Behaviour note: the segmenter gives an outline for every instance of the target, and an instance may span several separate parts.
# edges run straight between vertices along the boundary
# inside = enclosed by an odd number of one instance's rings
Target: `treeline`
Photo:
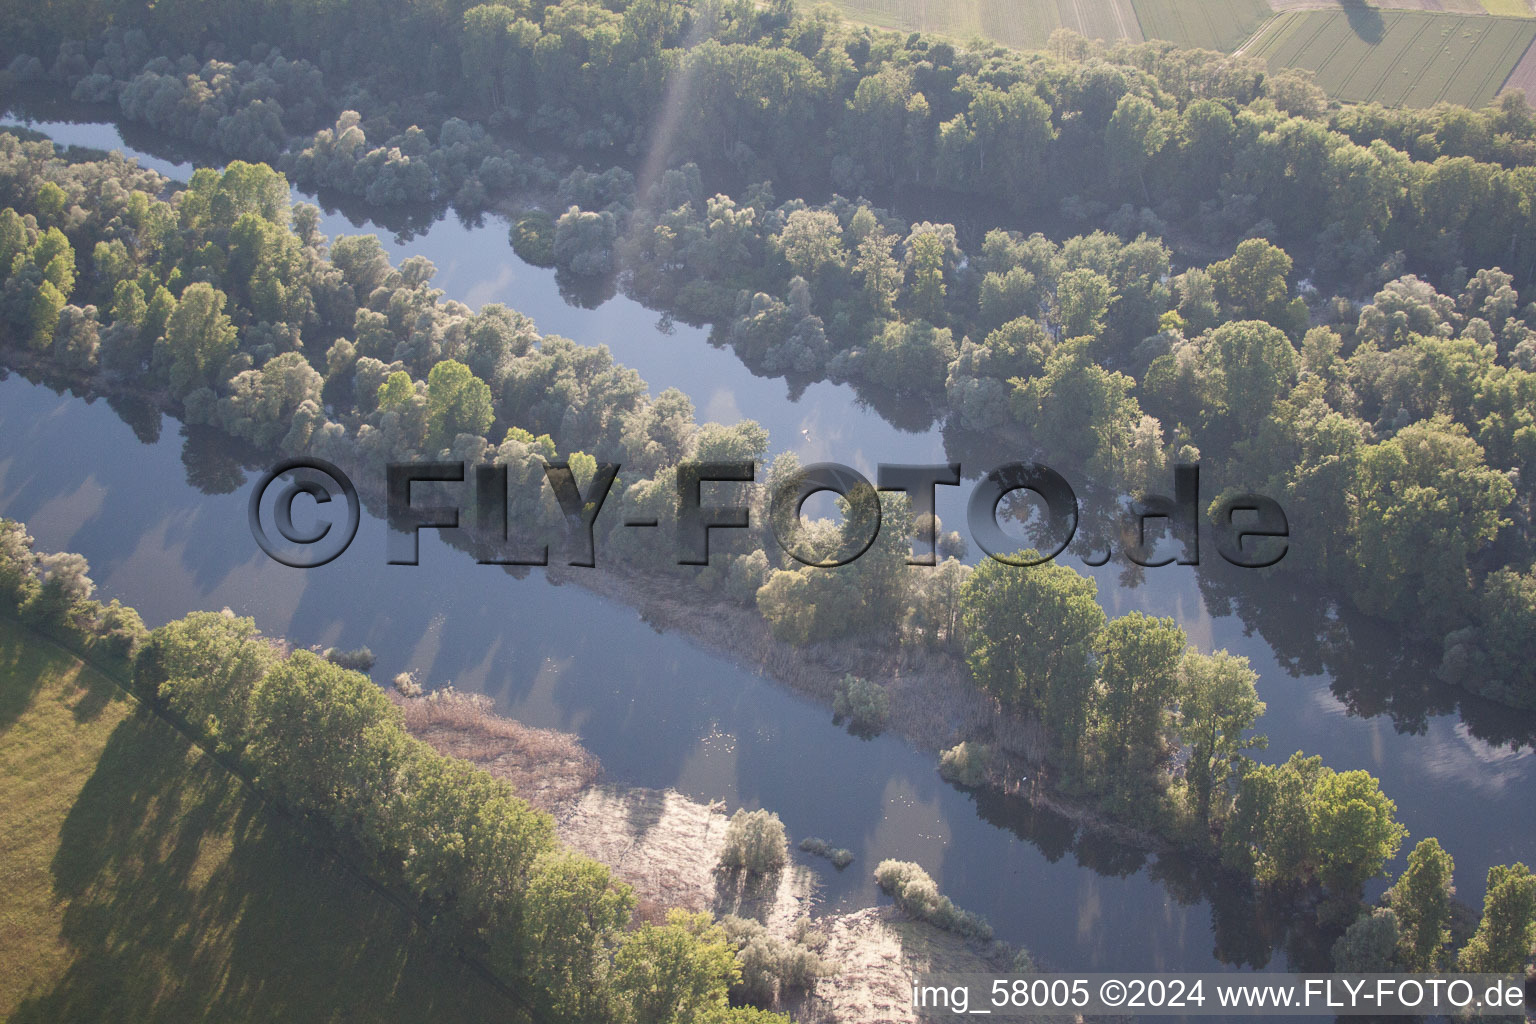
[[[87,563],[79,554],[39,554],[22,524],[0,519],[0,612],[17,616],[129,676],[140,695],[198,734],[212,751],[244,768],[264,793],[321,829],[390,887],[409,894],[423,913],[465,950],[489,965],[547,1020],[766,1021],[787,1019],[750,1008],[727,1009],[729,990],[770,998],[783,977],[810,983],[821,969],[799,943],[781,946],[749,922],[673,912],[664,925],[632,925],[635,897],[604,866],[557,846],[549,816],[528,806],[505,784],[460,761],[440,756],[405,732],[398,710],[368,678],[305,651],[292,652],[231,613],[195,613],[148,633],[134,609],[96,601]],[[1130,667],[1145,668],[1155,690],[1177,698],[1190,738],[1189,784],[1212,821],[1224,820],[1223,860],[1269,887],[1320,886],[1319,916],[1343,931],[1331,954],[1337,970],[1521,973],[1536,950],[1536,878],[1522,862],[1490,868],[1481,921],[1471,930],[1457,918],[1452,857],[1431,837],[1416,845],[1403,872],[1373,910],[1359,903],[1360,888],[1392,857],[1406,832],[1393,819],[1394,806],[1365,771],[1335,772],[1298,753],[1280,765],[1252,765],[1239,739],[1261,710],[1246,661],[1191,652],[1172,621],[1133,615],[1106,625],[1086,589],[1060,567],[1050,571],[1034,608],[1075,606],[1080,635],[1061,634],[1065,656],[1053,660],[1044,685],[994,668],[995,684],[1011,703],[1052,699],[1087,646],[1103,661],[1098,701],[1132,709],[1141,695],[1112,681]],[[908,913],[964,935],[989,936],[985,922],[955,907],[917,865],[886,861],[876,871],[879,882]],[[784,856],[783,826],[765,812],[739,812],[732,822],[741,867],[768,870]],[[1161,716],[1156,700],[1134,709]]]
[[[637,211],[627,175],[572,175],[561,189],[573,208],[551,226],[551,248],[570,262],[621,257],[635,289],[662,305],[721,308],[735,294],[746,308],[725,332],[743,355],[935,394],[942,378],[952,425],[994,433],[1118,488],[1165,487],[1168,464],[1195,459],[1281,498],[1299,542],[1285,564],[1330,581],[1366,612],[1444,638],[1443,677],[1508,704],[1531,706],[1536,689],[1523,645],[1536,623],[1529,512],[1536,473],[1536,335],[1507,274],[1482,270],[1449,296],[1410,276],[1387,282],[1366,305],[1294,295],[1290,256],[1262,239],[1243,242],[1232,257],[1169,277],[1171,255],[1158,240],[1093,233],[1061,244],[994,230],[976,254],[962,252],[949,225],[906,225],[864,204],[838,203],[740,206],[722,195],[704,202],[696,171],[667,171]],[[538,335],[528,318],[493,303],[476,313],[431,288],[432,264],[416,257],[394,269],[374,237],[322,238],[313,207],[290,209],[283,177],[254,164],[200,172],[172,204],[153,198],[160,179],[112,162],[63,165],[45,145],[0,136],[0,202],[33,212],[0,214],[0,265],[10,266],[0,306],[14,333],[64,365],[165,388],[192,422],[209,422],[249,441],[376,468],[418,452],[510,465],[514,519],[559,519],[538,485],[544,459],[572,454],[583,487],[599,458],[625,467],[618,500],[673,523],[676,465],[687,458],[762,461],[769,438],[753,424],[697,426],[689,400],[673,390],[651,399],[639,377],[597,350]],[[700,582],[760,609],[782,639],[800,643],[901,629],[909,638],[955,645],[960,564],[915,575],[905,569],[906,524],[897,510],[874,552],[836,573],[799,566],[779,550],[759,509],[757,534],[733,538]],[[675,573],[671,558],[626,532],[608,538],[616,557]],[[787,458],[770,478],[795,470]]]
[[[1251,671],[1235,659],[1187,654],[1184,633],[1173,623],[1132,615],[1107,621],[1089,580],[1060,565],[1023,572],[990,559],[974,570],[950,556],[931,569],[906,564],[917,525],[903,500],[889,499],[879,540],[862,557],[834,572],[798,563],[772,541],[762,496],[799,467],[791,455],[776,459],[756,502],[755,529],[723,541],[706,569],[678,567],[668,545],[646,542],[612,524],[654,516],[667,537],[677,517],[677,465],[682,461],[762,461],[768,434],[754,423],[696,425],[689,400],[673,390],[651,399],[638,375],[613,363],[606,351],[537,335],[526,318],[495,305],[474,313],[430,288],[431,264],[416,257],[393,269],[373,237],[340,238],[329,247],[315,231],[312,207],[288,208],[286,182],[267,167],[235,163],[221,173],[202,169],[171,203],[103,184],[123,163],[63,164],[48,147],[0,136],[0,201],[32,200],[46,220],[0,210],[0,238],[18,238],[6,292],[25,311],[63,284],[61,295],[112,296],[107,326],[97,329],[100,306],[64,307],[51,334],[36,329],[21,335],[57,363],[159,393],[191,422],[211,423],[266,449],[313,453],[381,480],[383,463],[425,455],[507,466],[512,522],[560,522],[542,478],[560,439],[581,487],[594,477],[598,457],[626,467],[611,499],[619,508],[598,520],[607,559],[679,577],[761,612],[776,637],[794,644],[893,637],[966,656],[972,679],[1010,714],[1044,720],[1055,745],[1051,754],[1065,783],[1121,816],[1203,848],[1222,825],[1246,763],[1239,755],[1260,712]],[[858,544],[861,522],[850,514],[841,526],[820,522],[807,529],[807,543],[818,552]],[[78,281],[69,237],[52,220],[97,243]],[[1358,862],[1380,869],[1396,842],[1387,835],[1357,851]],[[882,705],[866,680],[843,695],[851,712]],[[1176,750],[1190,749],[1192,766],[1175,773]],[[320,341],[351,324],[352,338]],[[959,538],[944,537],[951,556]]]
[[[226,613],[194,613],[148,633],[132,608],[93,601],[87,563],[78,554],[37,554],[23,526],[0,519],[0,609],[73,642],[131,679],[137,695],[186,726],[210,749],[241,768],[264,795],[318,829],[392,891],[403,893],[445,939],[491,969],[537,1020],[579,1022],[787,1022],[789,1018],[750,1007],[730,1007],[728,993],[743,980],[737,941],[707,915],[671,910],[664,924],[636,922],[634,892],[596,861],[559,846],[551,817],[518,797],[509,785],[465,762],[439,754],[407,733],[398,707],[367,676],[261,635],[252,620]]]
[[[470,119],[510,127],[609,162],[700,163],[718,183],[772,180],[796,192],[932,190],[983,200],[995,209],[1099,217],[1127,207],[1176,226],[1179,236],[1223,247],[1246,235],[1269,236],[1319,274],[1357,276],[1401,251],[1410,269],[1440,282],[1460,268],[1503,266],[1523,288],[1536,274],[1532,163],[1536,118],[1518,95],[1479,113],[1448,107],[1408,114],[1372,108],[1330,109],[1320,89],[1296,72],[1269,73],[1262,61],[1153,43],[1101,45],[1060,33],[1048,52],[1025,53],[849,27],[827,11],[727,0],[479,4],[371,3],[338,8],[288,0],[122,9],[104,2],[22,7],[8,54],[13,78],[51,77],[85,100],[117,103],[123,115],[219,145],[234,156],[270,160],[285,147],[314,153],[292,169],[383,203],[463,196],[468,203],[543,179],[538,168],[493,144],[474,154]],[[359,112],[353,138],[310,136],[346,109]],[[428,157],[438,151],[467,158],[452,174]]]
[[[513,498],[541,495],[542,465],[558,456],[551,432],[646,473],[613,496],[624,508],[674,523],[678,461],[762,460],[769,440],[756,424],[697,426],[686,398],[672,391],[651,400],[642,381],[599,351],[536,334],[527,319],[494,305],[475,313],[430,289],[431,265],[417,258],[393,269],[374,238],[340,238],[327,250],[308,207],[288,208],[286,182],[268,168],[236,163],[223,172],[202,171],[170,204],[121,185],[124,176],[155,191],[160,181],[115,161],[65,165],[46,144],[25,144],[0,136],[0,196],[41,209],[44,217],[0,213],[1,236],[16,239],[6,295],[31,298],[8,308],[33,309],[38,295],[113,295],[107,324],[96,332],[98,308],[65,306],[52,330],[22,333],[29,346],[58,364],[161,393],[192,421],[212,423],[260,445],[366,467],[425,453],[508,465]],[[1366,772],[1335,773],[1301,757],[1277,768],[1254,767],[1244,754],[1261,711],[1252,672],[1240,658],[1193,653],[1177,624],[1133,614],[1109,621],[1095,600],[1093,582],[1060,565],[1021,572],[990,559],[974,570],[951,557],[929,570],[905,565],[916,524],[902,502],[891,503],[876,547],[837,573],[792,563],[761,531],[744,537],[695,578],[704,587],[760,610],[778,637],[796,643],[893,633],[965,655],[973,679],[1010,714],[1047,722],[1060,784],[1130,823],[1159,831],[1197,849],[1219,849],[1227,865],[1268,884],[1326,891],[1334,908],[1355,908],[1363,882],[1380,872],[1403,838],[1391,804]],[[173,706],[233,753],[263,749],[250,722],[261,706],[217,688],[220,672],[206,665],[165,691]],[[301,773],[286,798],[341,827],[380,828],[366,793],[327,797],[311,788],[359,758],[378,768],[377,752],[358,741],[336,747],[340,767]],[[304,656],[277,677],[300,694],[350,686],[368,732],[374,703],[341,668]],[[609,539],[609,551],[631,563],[677,574],[666,553],[621,535]],[[983,781],[996,750],[975,742],[945,760]],[[856,516],[841,527],[817,523],[808,532],[812,545],[836,547],[855,537]],[[847,687],[848,711],[882,707],[878,682]],[[100,236],[88,268],[77,266],[62,224],[82,239]],[[51,585],[55,605],[84,597],[65,572]],[[596,470],[596,457],[577,453],[569,459],[584,487]],[[355,341],[339,337],[321,353],[315,341],[351,319]],[[770,484],[797,468],[787,457],[770,469]],[[236,646],[259,661],[254,633]],[[506,432],[498,447],[484,436],[496,424]],[[86,344],[60,323],[85,324]],[[257,319],[257,308],[302,324]],[[523,512],[551,512],[547,495]],[[395,842],[370,832],[364,843]]]

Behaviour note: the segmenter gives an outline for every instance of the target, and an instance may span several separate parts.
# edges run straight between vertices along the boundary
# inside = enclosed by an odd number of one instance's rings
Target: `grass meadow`
[[[520,1020],[510,1001],[462,961],[433,947],[430,937],[406,912],[264,805],[239,780],[103,675],[24,627],[0,618],[0,950],[0,1019],[15,1024],[85,1022],[497,1021]]]
[[[1297,67],[1312,71],[1325,92],[1343,102],[1375,102],[1390,106],[1429,107],[1442,101],[1476,107],[1490,103],[1536,37],[1536,20],[1356,8],[1349,10],[1294,11],[1282,15],[1266,28],[1248,52],[1266,59],[1272,67]]]

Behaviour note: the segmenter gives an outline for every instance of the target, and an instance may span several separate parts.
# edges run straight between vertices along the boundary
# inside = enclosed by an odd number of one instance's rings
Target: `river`
[[[151,627],[195,609],[227,606],[300,645],[370,646],[377,656],[376,679],[414,668],[424,680],[490,694],[505,715],[578,733],[615,780],[778,811],[794,839],[814,834],[854,851],[859,861],[842,873],[812,859],[824,882],[824,907],[857,907],[879,900],[869,871],[886,856],[919,861],[960,905],[984,913],[1002,936],[1065,969],[1164,970],[1285,963],[1277,928],[1234,889],[1172,858],[1144,857],[1016,802],[964,792],[939,780],[932,759],[890,736],[864,741],[831,724],[829,711],[677,635],[656,632],[632,609],[573,586],[553,586],[538,572],[523,580],[480,565],[426,531],[417,568],[385,565],[383,524],[368,521],[348,554],[320,570],[292,570],[265,559],[248,536],[245,507],[251,482],[204,433],[186,440],[178,424],[153,413],[83,401],[13,375],[0,384],[0,514],[28,522],[42,549],[81,551],[90,561],[100,594],[137,606]],[[1536,823],[1521,813],[1536,783],[1530,721],[1443,688],[1401,651],[1402,638],[1355,625],[1349,642],[1324,644],[1317,632],[1340,620],[1311,607],[1318,599],[1211,569],[1169,566],[1126,581],[1118,558],[1092,573],[1111,615],[1135,609],[1175,616],[1201,649],[1225,648],[1248,656],[1260,673],[1270,760],[1303,748],[1337,769],[1364,768],[1378,776],[1413,838],[1436,835],[1455,857],[1460,897],[1480,904],[1487,866],[1532,856]],[[657,390],[674,385],[692,397],[701,420],[756,419],[771,431],[774,450],[848,463],[870,473],[877,462],[937,462],[956,457],[940,430],[895,427],[845,385],[797,386],[751,374],[729,350],[710,346],[705,329],[659,323],[657,314],[620,295],[586,309],[563,299],[554,272],[523,265],[507,245],[505,223],[492,217],[476,228],[448,216],[406,240],[328,210],[321,229],[331,235],[376,230],[395,259],[424,254],[439,268],[434,285],[474,307],[496,300],[533,316],[541,331],[609,347]],[[51,122],[34,125],[59,141],[119,150],[184,181],[192,167],[126,146],[115,125]],[[941,516],[956,527],[967,488],[942,490]]]

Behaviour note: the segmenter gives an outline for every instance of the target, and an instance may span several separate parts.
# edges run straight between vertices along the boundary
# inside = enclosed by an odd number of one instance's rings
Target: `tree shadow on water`
[[[72,948],[73,960],[52,988],[25,1001],[10,1019],[15,1024],[75,1021],[326,1021],[519,1019],[513,1005],[460,961],[432,947],[428,936],[398,907],[336,863],[330,853],[306,840],[293,824],[259,804],[232,774],[193,749],[161,721],[142,709],[115,728],[89,781],[64,821],[52,869],[55,893],[62,906],[61,935]]]

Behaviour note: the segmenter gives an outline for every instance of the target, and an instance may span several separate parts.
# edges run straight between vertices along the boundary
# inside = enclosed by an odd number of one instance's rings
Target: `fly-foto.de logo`
[[[911,565],[936,565],[936,488],[961,485],[960,464],[879,464],[875,483],[852,467],[835,463],[813,463],[774,481],[765,494],[737,493],[732,499],[704,498],[707,486],[734,484],[759,488],[756,462],[691,462],[677,467],[674,516],[664,530],[662,517],[624,510],[621,526],[656,533],[660,542],[673,544],[677,565],[708,565],[711,537],[718,531],[749,530],[764,497],[771,536],[788,555],[807,566],[830,568],[853,563],[874,544],[882,529],[881,491],[905,494],[917,527]],[[619,475],[619,464],[598,463],[583,482],[568,462],[547,462],[542,477],[513,484],[506,465],[426,461],[387,464],[384,489],[390,565],[418,565],[420,530],[465,531],[481,565],[548,566],[551,544],[537,540],[539,523],[518,522],[512,510],[529,505],[512,497],[516,487],[547,488],[563,520],[565,565],[595,567],[595,528]],[[1119,514],[1120,550],[1131,563],[1146,567],[1199,564],[1201,532],[1208,531],[1224,561],[1243,568],[1264,568],[1278,563],[1289,549],[1289,524],[1282,508],[1272,498],[1252,493],[1228,494],[1202,515],[1198,464],[1173,467],[1173,496],[1150,494],[1129,501]],[[260,548],[275,560],[294,568],[314,568],[331,562],[349,547],[361,524],[358,491],[344,471],[321,459],[297,458],[276,465],[254,485],[248,505],[249,526]],[[1051,561],[1068,548],[1079,528],[1079,500],[1065,476],[1038,462],[1012,462],[989,471],[971,488],[965,522],[972,539],[987,556],[1007,564],[1027,567]],[[1003,529],[998,510],[1005,498],[1025,491],[1034,496],[1042,508],[1029,550]],[[813,539],[802,513],[807,499],[825,491],[839,496],[844,522],[830,551],[823,537]],[[1166,524],[1182,552],[1177,556],[1157,551],[1155,523]]]

